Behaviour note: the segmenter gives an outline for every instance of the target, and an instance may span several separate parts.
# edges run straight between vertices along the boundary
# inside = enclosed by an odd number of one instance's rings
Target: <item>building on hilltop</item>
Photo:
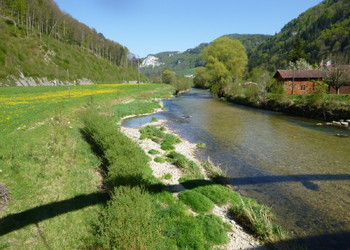
[[[279,82],[281,82],[284,86],[285,92],[288,94],[311,94],[314,89],[316,82],[322,80],[325,74],[320,70],[277,70],[273,77]]]

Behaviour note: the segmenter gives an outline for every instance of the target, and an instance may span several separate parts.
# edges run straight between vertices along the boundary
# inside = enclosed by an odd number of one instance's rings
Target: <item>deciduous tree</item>
[[[211,89],[213,93],[219,95],[217,96],[222,96],[226,93],[228,84],[243,76],[248,60],[244,47],[240,41],[236,40],[232,40],[226,37],[222,37],[215,40],[205,49],[201,55],[202,59],[207,62],[206,67],[207,72],[211,85]]]

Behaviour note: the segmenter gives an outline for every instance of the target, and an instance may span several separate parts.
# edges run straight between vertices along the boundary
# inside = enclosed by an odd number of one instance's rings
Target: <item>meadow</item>
[[[81,115],[88,107],[93,106],[110,121],[112,125],[123,116],[130,114],[152,112],[155,108],[159,108],[159,104],[153,98],[162,98],[171,96],[173,89],[167,85],[147,84],[97,84],[99,85],[76,86],[39,87],[0,88],[0,185],[10,192],[0,194],[0,248],[18,249],[23,248],[33,248],[37,249],[46,248],[76,248],[93,235],[92,221],[96,218],[106,202],[107,192],[102,192],[103,180],[101,173],[102,160],[95,154],[94,150],[82,133],[83,126]]]

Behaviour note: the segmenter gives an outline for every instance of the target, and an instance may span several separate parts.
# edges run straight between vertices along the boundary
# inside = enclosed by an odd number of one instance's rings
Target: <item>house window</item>
[[[305,90],[306,89],[306,85],[300,85],[300,90]]]

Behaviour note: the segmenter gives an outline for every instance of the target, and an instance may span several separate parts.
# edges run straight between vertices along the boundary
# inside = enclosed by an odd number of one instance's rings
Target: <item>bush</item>
[[[193,211],[199,213],[205,213],[209,212],[213,209],[214,205],[212,201],[202,194],[192,190],[184,190],[186,191],[182,191],[179,195],[179,199],[187,205],[190,206]]]

